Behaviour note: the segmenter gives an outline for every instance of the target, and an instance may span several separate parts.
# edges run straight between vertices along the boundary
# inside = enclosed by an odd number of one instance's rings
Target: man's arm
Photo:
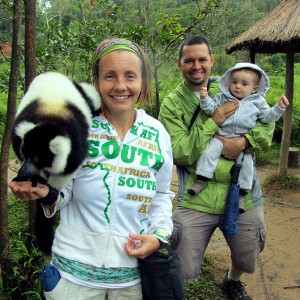
[[[219,135],[215,136],[223,142],[223,147],[222,154],[225,158],[229,159],[233,159],[237,158],[240,153],[246,149],[250,147],[254,150],[264,150],[268,149],[271,145],[273,134],[275,127],[275,122],[267,123],[269,124],[264,124],[258,121],[255,127],[248,132],[245,136],[234,140],[225,138]]]
[[[210,139],[218,131],[218,125],[222,124],[230,115],[232,115],[238,106],[238,104],[230,102],[221,107],[217,108],[215,112],[211,118],[204,114],[204,112],[200,112],[198,117],[195,122],[190,131],[188,129],[189,122],[199,101],[196,96],[192,94],[187,96],[195,97],[194,105],[185,105],[188,101],[179,95],[172,94],[165,98],[160,110],[159,120],[161,121],[169,133],[171,138],[172,148],[175,164],[188,166],[193,164],[198,159],[205,149]]]
[[[254,151],[255,150],[266,150],[270,147],[272,143],[272,139],[275,127],[275,122],[271,122],[267,124],[262,123],[259,121],[257,121],[256,126],[250,130],[249,131],[245,136],[249,142],[250,146],[248,147],[252,147]]]
[[[238,139],[229,139],[219,135],[215,135],[215,137],[222,141],[223,145],[222,155],[226,158],[231,160],[237,158],[242,151],[249,147],[249,142],[246,137],[242,137]]]

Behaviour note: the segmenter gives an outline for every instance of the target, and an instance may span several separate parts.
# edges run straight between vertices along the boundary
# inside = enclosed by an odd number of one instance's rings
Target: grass
[[[217,270],[219,263],[216,257],[210,255],[206,255],[203,262],[201,272],[202,272],[201,277],[197,279],[190,283],[185,283],[186,300],[208,300],[212,299],[216,300],[227,299],[223,293],[221,289],[221,283],[216,277],[216,273],[220,270]],[[226,274],[222,274],[223,277]]]
[[[30,245],[31,251],[28,247],[29,245],[25,242],[33,239],[30,236],[27,232],[28,226],[28,214],[27,203],[24,201],[16,200],[12,194],[9,194],[8,199],[8,212],[9,214],[8,219],[9,223],[8,227],[10,236],[10,241],[11,261],[13,268],[13,273],[12,278],[7,278],[10,282],[10,287],[4,292],[1,285],[0,292],[0,299],[7,300],[14,299],[35,300],[42,299],[39,295],[41,291],[41,287],[37,284],[38,272],[45,263],[45,256],[32,244]]]
[[[269,165],[278,165],[280,150],[280,144],[278,144],[274,143],[267,151],[256,151],[256,163],[258,166]]]
[[[272,175],[266,179],[264,184],[269,188],[276,189],[284,190],[285,189],[296,189],[300,187],[300,181],[298,177],[296,177],[289,175],[284,176]]]

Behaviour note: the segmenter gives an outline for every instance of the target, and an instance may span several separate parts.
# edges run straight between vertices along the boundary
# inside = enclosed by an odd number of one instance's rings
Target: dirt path
[[[265,204],[265,220],[267,228],[267,238],[266,247],[259,257],[255,274],[251,275],[244,275],[242,280],[245,282],[248,294],[252,296],[254,300],[296,300],[300,299],[300,189],[296,190],[280,191],[269,191],[263,187],[264,194],[267,200]],[[216,276],[221,282],[228,267],[230,260],[230,254],[221,232],[217,229],[207,249],[207,253],[216,257],[218,262],[216,266]],[[277,171],[276,167],[258,167],[258,172],[261,183],[269,176]],[[173,179],[172,190],[176,192],[178,188],[178,184],[176,172],[174,172]],[[296,175],[300,178],[300,168],[296,169],[289,169],[289,173]]]

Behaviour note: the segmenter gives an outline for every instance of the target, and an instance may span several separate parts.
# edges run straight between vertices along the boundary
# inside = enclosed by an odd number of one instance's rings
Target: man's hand
[[[242,151],[246,149],[249,145],[249,144],[248,140],[244,137],[238,138],[240,139],[231,140],[233,139],[228,139],[216,134],[215,137],[222,141],[223,143],[223,147],[222,154],[225,158],[230,159],[236,159]]]
[[[233,114],[234,114],[237,109],[240,106],[239,101],[235,100],[231,100],[233,101],[227,102],[217,108],[214,112],[212,116],[212,118],[217,125],[219,126],[229,117]]]

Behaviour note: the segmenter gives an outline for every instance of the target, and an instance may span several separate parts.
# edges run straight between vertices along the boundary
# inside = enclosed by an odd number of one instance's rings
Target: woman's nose
[[[121,78],[118,78],[115,83],[115,89],[122,90],[126,89],[126,83],[125,79]]]

